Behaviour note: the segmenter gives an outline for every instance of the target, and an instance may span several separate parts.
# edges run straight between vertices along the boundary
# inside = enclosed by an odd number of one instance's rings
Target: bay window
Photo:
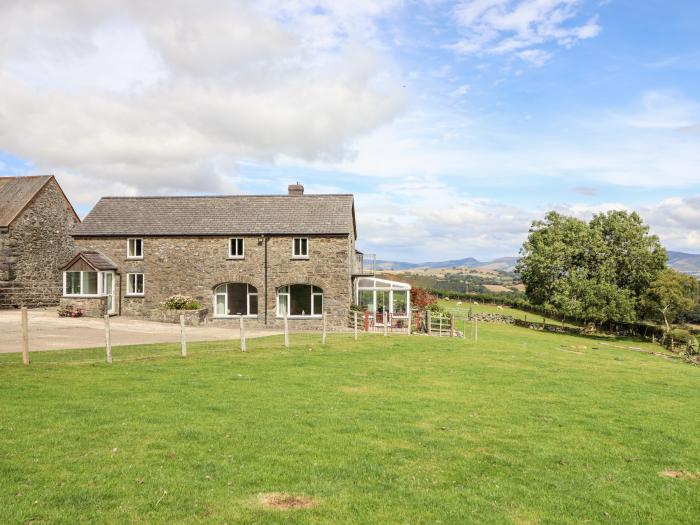
[[[101,272],[93,271],[66,271],[64,274],[64,296],[96,296],[101,295],[100,284],[98,276]]]

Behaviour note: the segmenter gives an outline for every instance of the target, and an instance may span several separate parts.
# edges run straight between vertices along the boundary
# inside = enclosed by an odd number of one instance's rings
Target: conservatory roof
[[[371,277],[362,277],[357,280],[357,288],[360,290],[410,290],[411,286],[407,283]]]

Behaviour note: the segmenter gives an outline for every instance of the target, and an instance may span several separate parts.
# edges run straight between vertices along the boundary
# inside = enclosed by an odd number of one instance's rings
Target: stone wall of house
[[[127,237],[116,238],[98,237],[78,237],[75,244],[80,248],[98,250],[115,262],[120,269],[117,281],[121,302],[120,315],[154,318],[158,315],[156,311],[167,297],[177,294],[189,295],[199,300],[212,318],[214,312],[213,289],[221,283],[248,283],[258,289],[258,318],[245,320],[252,327],[281,327],[283,322],[277,315],[276,289],[287,284],[310,284],[320,287],[324,293],[324,308],[327,313],[329,327],[343,327],[347,325],[347,313],[352,300],[351,279],[350,236],[309,236],[309,259],[292,259],[292,237],[280,236],[269,237],[245,236],[245,259],[228,259],[228,237],[147,237],[143,239],[143,259],[131,260],[127,258]],[[126,295],[127,273],[144,273],[145,293],[143,297],[130,297]],[[317,319],[289,319],[291,329],[317,329],[322,323]],[[265,247],[267,243],[267,294],[265,294]],[[218,321],[233,324],[239,321],[235,319]]]
[[[75,315],[78,317],[103,317],[107,310],[107,301],[105,297],[60,297],[58,310],[61,311],[66,312],[70,311],[79,312],[80,315]]]
[[[15,307],[23,305],[30,307],[51,306],[57,305],[62,294],[62,273],[59,268],[68,261],[75,251],[74,242],[71,236],[71,232],[77,221],[55,180],[51,180],[39,193],[26,209],[17,217],[0,239],[0,308]]]

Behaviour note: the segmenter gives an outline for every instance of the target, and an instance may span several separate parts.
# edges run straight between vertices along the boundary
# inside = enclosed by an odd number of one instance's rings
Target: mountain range
[[[413,263],[397,261],[377,260],[376,265],[378,271],[387,270],[437,269],[442,268],[454,268],[454,267],[501,271],[506,272],[512,272],[518,260],[518,257],[503,257],[487,261],[480,261],[472,257],[467,258],[439,261],[434,261],[418,263]],[[692,254],[683,252],[669,251],[668,254],[669,266],[679,271],[700,277],[700,254]]]
[[[466,258],[441,261],[435,261],[419,263],[413,263],[397,261],[377,260],[376,265],[377,270],[401,270],[424,269],[455,268],[453,267],[493,270],[508,272],[512,272],[518,260],[518,257],[503,257],[484,262],[471,257]]]

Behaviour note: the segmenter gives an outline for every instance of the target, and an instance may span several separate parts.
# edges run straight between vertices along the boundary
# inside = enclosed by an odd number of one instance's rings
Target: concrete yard
[[[54,308],[29,310],[29,337],[30,351],[34,351],[97,347],[105,345],[104,319],[96,318],[59,318]],[[171,342],[180,342],[180,325],[122,317],[112,317],[110,321],[112,345],[124,345]],[[19,310],[0,310],[0,353],[17,352],[21,351],[21,319]],[[223,324],[217,324],[186,328],[188,341],[201,341],[239,339],[238,325],[232,322],[229,327]],[[274,330],[259,330],[246,329],[246,337],[251,338],[282,333]]]

